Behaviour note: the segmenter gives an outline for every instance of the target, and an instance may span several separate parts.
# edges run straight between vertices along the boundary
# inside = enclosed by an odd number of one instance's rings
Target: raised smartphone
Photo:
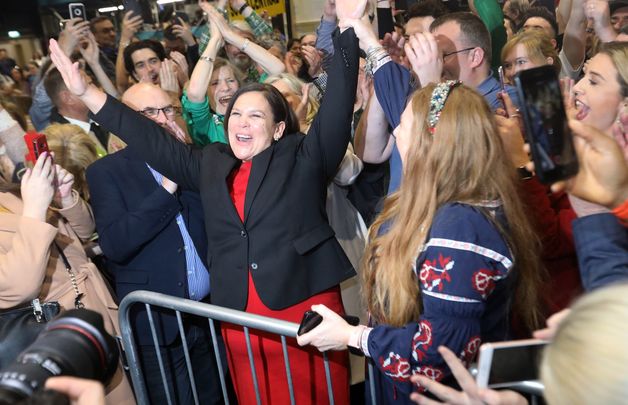
[[[536,339],[525,339],[512,341],[489,343],[481,345],[478,360],[478,373],[476,381],[479,388],[497,388],[511,386],[521,382],[538,380],[539,376],[539,368],[542,350],[548,342]]]
[[[70,19],[79,18],[83,20],[86,20],[86,12],[85,7],[83,3],[71,3],[68,5],[69,9],[69,13]]]
[[[28,154],[26,156],[26,160],[34,164],[36,163],[38,157],[44,152],[49,152],[49,149],[45,135],[35,132],[29,132],[24,135],[24,139],[28,150]]]
[[[530,146],[537,176],[542,183],[549,184],[574,176],[578,171],[578,162],[564,107],[560,83],[556,72],[552,66],[543,66],[519,72],[514,78],[515,83],[522,105],[527,140]]]

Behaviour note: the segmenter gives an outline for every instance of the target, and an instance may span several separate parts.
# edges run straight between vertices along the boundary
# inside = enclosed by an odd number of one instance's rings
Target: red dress
[[[280,336],[254,330],[250,330],[251,343],[261,400],[263,404],[289,404],[290,400]],[[288,354],[296,404],[329,404],[322,354],[312,347],[299,347],[294,338],[287,338]],[[240,405],[256,404],[256,398],[243,331],[241,327],[223,323],[222,330],[233,384]],[[344,313],[339,287],[334,287],[286,309],[275,311],[265,306],[258,294],[249,271],[246,312],[299,323],[305,311],[310,310],[313,304],[323,304],[338,313]],[[340,352],[336,351],[329,354],[335,404],[349,404],[349,385],[348,356],[346,351]],[[241,220],[244,220],[244,207],[246,190],[251,168],[251,161],[241,163],[240,168],[229,177],[230,194]]]

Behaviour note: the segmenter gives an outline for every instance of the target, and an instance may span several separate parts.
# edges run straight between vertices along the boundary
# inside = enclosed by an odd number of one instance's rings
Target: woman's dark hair
[[[227,135],[228,129],[228,124],[231,112],[234,105],[238,98],[242,95],[249,92],[258,92],[262,94],[268,103],[272,112],[274,123],[285,122],[285,128],[284,133],[288,134],[300,132],[299,122],[295,114],[285,98],[276,88],[269,84],[255,83],[250,83],[240,88],[234,95],[230,101],[225,114],[224,123],[225,132]]]
[[[135,52],[139,50],[147,48],[152,50],[156,55],[162,62],[166,57],[165,49],[160,42],[153,40],[142,40],[140,41],[134,42],[127,46],[124,50],[124,65],[126,70],[128,74],[134,77],[135,67],[131,56]]]

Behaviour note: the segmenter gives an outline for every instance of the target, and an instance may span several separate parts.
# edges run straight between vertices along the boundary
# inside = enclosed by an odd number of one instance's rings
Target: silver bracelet
[[[249,39],[245,39],[245,40],[241,48],[240,47],[240,51],[244,52],[245,50],[248,46],[250,42]]]
[[[213,63],[214,61],[214,59],[208,56],[200,56],[199,59],[209,63]]]

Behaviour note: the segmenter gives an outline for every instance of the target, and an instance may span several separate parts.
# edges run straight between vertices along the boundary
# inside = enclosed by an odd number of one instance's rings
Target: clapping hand
[[[62,208],[66,208],[72,206],[74,203],[74,198],[72,194],[72,187],[74,184],[74,178],[73,174],[57,164],[55,166],[56,178],[55,185],[56,183],[55,191],[54,200],[57,205]]]
[[[179,85],[176,73],[175,72],[175,62],[168,59],[164,59],[161,64],[161,67],[159,73],[160,83],[163,90],[168,92],[177,93],[178,95],[179,89]]]

